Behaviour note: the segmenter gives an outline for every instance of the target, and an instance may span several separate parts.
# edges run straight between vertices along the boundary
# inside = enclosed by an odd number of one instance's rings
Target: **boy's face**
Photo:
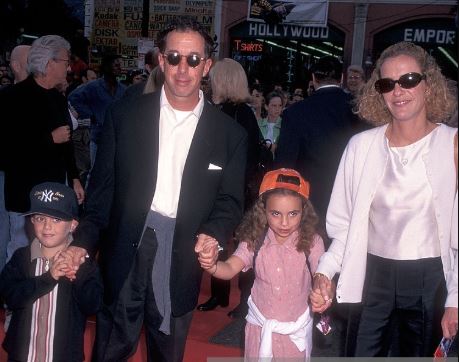
[[[43,246],[49,248],[53,248],[65,245],[68,243],[70,233],[75,229],[78,224],[77,220],[66,221],[61,219],[40,214],[36,214],[31,217],[31,219],[34,229],[35,235]]]

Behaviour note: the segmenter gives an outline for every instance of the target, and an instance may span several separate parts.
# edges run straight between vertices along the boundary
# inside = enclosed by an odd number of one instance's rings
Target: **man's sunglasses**
[[[394,80],[389,78],[384,78],[380,79],[375,82],[375,87],[376,91],[382,94],[390,92],[395,88],[395,84],[398,83],[402,88],[406,89],[410,89],[416,87],[421,81],[426,79],[425,74],[420,74],[415,72],[411,72],[401,76],[398,80]]]
[[[196,54],[182,55],[178,52],[170,52],[162,55],[167,61],[171,66],[177,66],[180,62],[182,58],[182,57],[186,58],[186,61],[189,66],[194,68],[198,66],[201,62],[206,60],[206,58],[203,58]]]

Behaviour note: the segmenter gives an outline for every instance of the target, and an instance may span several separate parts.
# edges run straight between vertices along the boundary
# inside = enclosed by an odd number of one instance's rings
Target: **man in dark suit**
[[[345,92],[341,87],[343,76],[343,67],[339,60],[329,55],[320,59],[312,68],[312,79],[315,91],[307,98],[289,107],[282,115],[283,121],[275,161],[278,166],[294,168],[300,172],[304,178],[310,182],[311,191],[310,198],[319,217],[319,231],[322,235],[327,247],[330,243],[326,235],[325,224],[325,218],[336,174],[341,156],[348,141],[352,135],[363,129],[363,125],[358,123],[357,117],[352,113],[351,102],[351,95]],[[335,306],[329,313],[333,314],[333,319],[345,329],[347,309],[340,304],[339,307]],[[317,334],[314,340],[320,345],[328,343],[321,335]]]
[[[200,24],[186,18],[180,18],[158,35],[159,61],[166,80],[160,91],[117,102],[108,110],[92,176],[89,181],[87,203],[72,245],[64,255],[72,258],[77,266],[88,252],[92,254],[99,250],[99,259],[105,284],[105,308],[98,314],[96,341],[93,354],[96,361],[125,361],[135,352],[143,322],[147,343],[148,361],[182,361],[186,339],[193,311],[197,303],[202,272],[194,250],[195,243],[211,236],[224,246],[242,217],[245,167],[247,150],[247,134],[237,123],[206,101],[199,87],[203,76],[207,75],[212,62],[210,57],[214,47],[213,41]],[[217,257],[217,246],[209,251]]]
[[[335,177],[342,153],[351,135],[357,131],[356,119],[351,110],[351,96],[345,93],[341,87],[343,76],[343,70],[341,62],[333,56],[327,56],[318,60],[311,69],[315,92],[307,98],[288,107],[282,116],[282,127],[275,160],[277,166],[293,168],[300,172],[304,178],[310,182],[311,188],[311,194],[310,198],[321,220],[321,224],[324,228],[325,217]]]

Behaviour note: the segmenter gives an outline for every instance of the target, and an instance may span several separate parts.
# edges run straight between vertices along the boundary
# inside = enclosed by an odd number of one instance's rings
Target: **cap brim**
[[[43,215],[51,217],[60,219],[66,221],[70,221],[74,219],[77,220],[77,217],[74,216],[67,213],[62,212],[58,210],[47,208],[41,208],[37,209],[31,209],[31,210],[27,212],[22,214],[22,216],[26,216],[36,214],[43,214]]]

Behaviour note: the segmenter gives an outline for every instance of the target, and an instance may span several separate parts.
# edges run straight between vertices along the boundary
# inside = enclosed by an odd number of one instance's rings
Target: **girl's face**
[[[265,211],[268,224],[273,231],[276,237],[276,239],[281,245],[286,241],[291,234],[299,229],[302,217],[303,207],[301,196],[273,194],[267,198],[266,202]]]
[[[268,115],[268,119],[275,121],[279,118],[282,112],[283,107],[282,103],[282,99],[279,97],[273,97],[266,106],[266,108]]]

